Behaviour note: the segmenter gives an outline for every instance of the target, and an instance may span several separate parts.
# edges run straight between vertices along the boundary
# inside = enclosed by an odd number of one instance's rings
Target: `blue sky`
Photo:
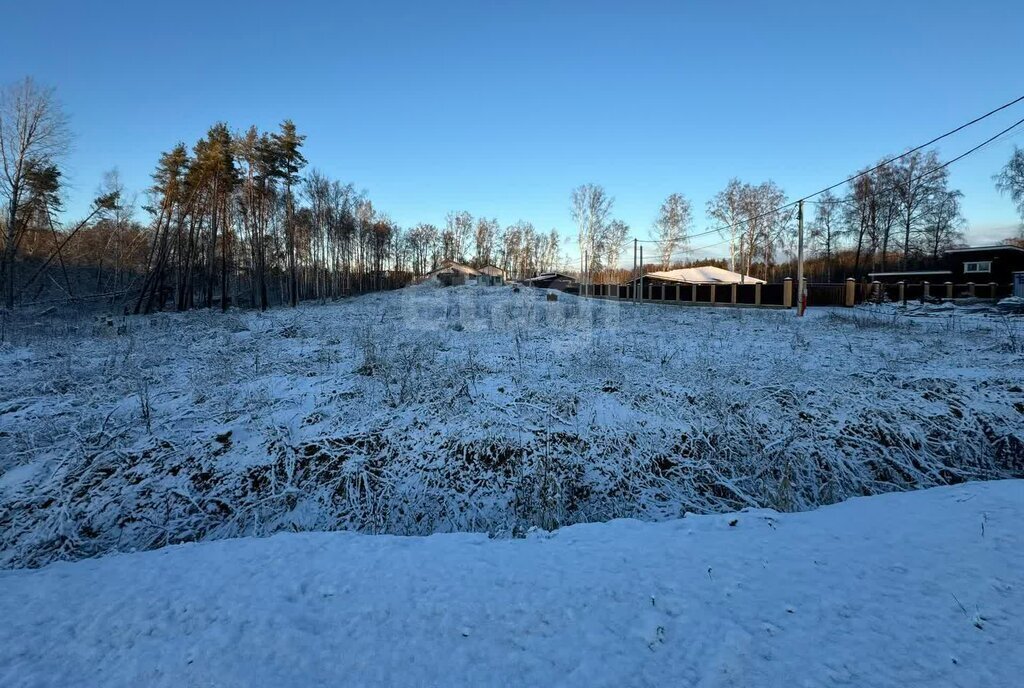
[[[448,209],[464,209],[508,223],[523,219],[570,236],[569,191],[582,182],[600,182],[616,198],[615,212],[645,238],[663,197],[678,190],[694,202],[698,231],[708,225],[703,204],[733,176],[752,182],[774,179],[794,198],[811,192],[889,154],[899,152],[1024,93],[1020,39],[1024,5],[1020,1],[811,3],[583,2],[344,2],[302,3],[262,2],[90,3],[37,1],[5,7],[0,54],[0,83],[28,75],[57,89],[77,137],[68,165],[70,215],[84,212],[104,170],[117,166],[129,188],[144,189],[159,153],[181,140],[191,143],[216,121],[271,129],[288,116],[307,137],[306,155],[312,165],[368,191],[375,204],[405,227],[421,221],[441,224]],[[994,192],[991,176],[1007,161],[1014,143],[1024,146],[1024,125],[1016,134],[954,165],[951,182],[965,192],[964,208],[974,242],[1012,235],[1017,219],[1011,203]],[[951,158],[1024,116],[1024,103],[941,143],[940,153]]]

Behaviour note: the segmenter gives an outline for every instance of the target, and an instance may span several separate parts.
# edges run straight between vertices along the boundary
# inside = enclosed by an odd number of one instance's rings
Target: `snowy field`
[[[0,684],[6,687],[265,686],[689,686],[710,687],[811,686],[995,688],[1019,685],[1024,669],[1024,480],[984,482],[858,499],[804,513],[783,514],[759,509],[727,515],[692,516],[656,524],[627,520],[568,527],[551,534],[536,531],[523,539],[490,539],[479,533],[407,538],[340,533],[306,533],[200,543],[0,574]]]
[[[858,496],[974,480],[1024,476],[1024,318],[955,310],[912,318],[898,308],[813,310],[801,321],[792,311],[633,305],[564,296],[547,303],[544,291],[465,287],[445,289],[423,287],[288,311],[166,314],[101,322],[21,315],[7,330],[0,362],[0,567],[16,568],[177,543],[289,531],[338,530],[414,535],[461,531],[516,538],[530,531],[623,517],[662,522],[689,513],[719,513],[752,507],[796,512]],[[210,553],[258,545],[231,543]],[[317,539],[281,541],[303,548]]]

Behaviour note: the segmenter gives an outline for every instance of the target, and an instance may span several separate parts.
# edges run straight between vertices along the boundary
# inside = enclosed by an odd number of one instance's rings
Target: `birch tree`
[[[941,193],[930,205],[926,212],[922,237],[925,251],[934,261],[938,261],[940,256],[945,250],[954,246],[964,236],[961,230],[964,221],[960,208],[960,200],[964,195],[958,190],[948,190]]]
[[[681,193],[673,193],[667,197],[661,206],[658,217],[654,224],[654,238],[658,240],[661,260],[664,269],[669,269],[672,256],[678,251],[686,249],[688,242],[688,236],[692,223],[692,211],[690,202]]]
[[[872,174],[873,188],[871,227],[872,248],[878,249],[876,253],[880,255],[880,261],[876,261],[882,272],[887,271],[893,237],[893,232],[901,216],[901,199],[896,191],[898,170],[890,164],[884,164]]]
[[[948,168],[941,168],[937,155],[933,150],[926,153],[916,152],[912,153],[903,158],[895,169],[892,179],[893,187],[899,202],[899,223],[903,233],[903,251],[901,269],[906,270],[912,247],[912,239],[924,222],[930,206],[945,189],[948,181]]]
[[[840,227],[841,209],[839,205],[842,201],[830,191],[825,191],[817,200],[814,221],[810,227],[809,234],[810,240],[819,246],[825,262],[826,282],[832,282],[832,264],[837,245]]]
[[[495,243],[500,227],[497,219],[487,219],[482,217],[477,220],[474,237],[475,241],[475,252],[474,261],[477,267],[482,267],[492,262],[494,258]]]
[[[592,270],[615,267],[621,255],[630,231],[630,226],[620,219],[615,219],[608,222],[602,235],[601,243],[602,249],[598,255],[596,263],[592,266]]]
[[[550,272],[554,270],[558,260],[558,253],[560,245],[560,238],[556,229],[551,229],[544,239],[543,248],[540,254],[538,264],[538,272],[543,273]]]
[[[868,235],[868,231],[875,221],[876,208],[875,199],[875,184],[872,175],[862,173],[850,182],[850,188],[845,200],[844,222],[846,226],[846,233],[854,238],[855,254],[853,273],[855,277],[859,277],[860,273],[865,239]]]
[[[467,253],[473,233],[473,217],[467,210],[449,212],[446,216],[446,224],[444,234],[445,247],[444,254],[445,261],[465,262]]]
[[[735,272],[739,233],[743,229],[740,225],[744,217],[743,202],[743,185],[738,179],[732,178],[724,189],[718,193],[707,203],[706,210],[708,217],[722,225],[721,234],[728,238],[729,245],[729,269]]]
[[[577,235],[580,252],[580,275],[585,273],[584,259],[588,257],[591,262],[599,260],[600,256],[607,253],[607,247],[602,244],[606,240],[605,231],[614,201],[599,184],[584,184],[573,190],[571,196],[571,215],[577,226]]]

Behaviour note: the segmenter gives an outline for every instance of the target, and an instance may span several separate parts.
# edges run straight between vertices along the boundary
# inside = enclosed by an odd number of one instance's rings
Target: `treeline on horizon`
[[[71,140],[66,118],[53,92],[27,79],[5,88],[0,99],[2,174],[0,180],[3,304],[8,310],[55,292],[68,301],[97,295],[123,301],[132,312],[238,305],[260,308],[403,286],[449,261],[501,267],[513,279],[555,270],[572,271],[593,282],[619,282],[631,277],[632,229],[613,216],[614,200],[599,184],[583,184],[572,191],[569,201],[580,255],[577,270],[561,252],[563,239],[556,230],[540,231],[524,220],[503,227],[494,218],[474,217],[466,210],[449,212],[442,227],[425,222],[403,229],[352,184],[331,178],[309,165],[303,154],[304,137],[289,119],[275,131],[234,130],[221,121],[191,145],[179,143],[160,155],[142,200],[127,191],[115,171],[105,174],[88,216],[73,224],[62,224],[62,162]],[[917,151],[858,176],[840,195],[827,191],[805,205],[806,274],[813,281],[836,281],[880,270],[928,268],[940,261],[943,250],[963,242],[962,192],[949,187],[948,171],[934,151]],[[692,205],[683,193],[671,193],[659,209],[648,240],[644,271],[713,263],[772,281],[792,275],[796,246],[796,210],[775,182],[752,184],[733,179],[705,205],[711,229],[695,232]],[[1016,150],[996,179],[997,188],[1011,196],[1024,218],[1024,150]],[[726,259],[695,259],[693,254],[713,250]]]

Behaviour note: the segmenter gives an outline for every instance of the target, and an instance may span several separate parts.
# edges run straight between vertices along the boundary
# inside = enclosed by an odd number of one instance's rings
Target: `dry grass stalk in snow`
[[[1006,342],[1020,341],[1021,321],[974,316],[914,319],[883,311],[814,311],[800,321],[791,312],[639,306],[570,297],[548,303],[543,291],[464,287],[445,289],[422,287],[290,311],[168,314],[128,319],[122,328],[66,327],[59,338],[39,335],[37,323],[12,323],[11,343],[0,351],[7,374],[0,382],[0,565],[25,566],[178,542],[295,530],[348,529],[405,534],[471,530],[503,535],[622,516],[653,520],[750,507],[801,510],[855,496],[977,479],[1024,475],[1024,357]]]

